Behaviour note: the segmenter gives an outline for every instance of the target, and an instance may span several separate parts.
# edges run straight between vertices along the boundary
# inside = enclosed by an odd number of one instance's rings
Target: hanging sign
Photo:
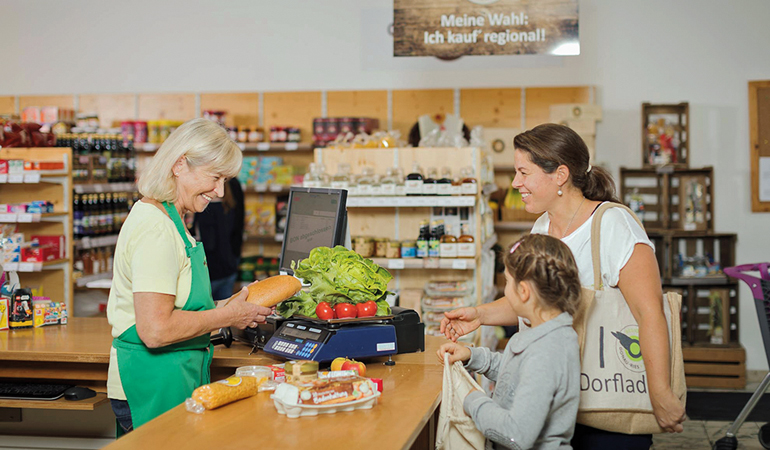
[[[578,0],[394,0],[394,56],[434,56],[445,59],[452,59],[465,55],[501,55],[526,54],[579,55]]]

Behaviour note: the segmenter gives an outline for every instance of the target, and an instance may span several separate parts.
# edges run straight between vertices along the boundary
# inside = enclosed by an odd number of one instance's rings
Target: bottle
[[[374,170],[370,167],[363,167],[361,174],[357,181],[357,187],[356,191],[359,196],[372,196],[372,186],[374,182]]]
[[[373,172],[372,178],[372,182],[370,190],[370,196],[383,196],[382,185],[382,177]]]
[[[332,177],[331,184],[331,188],[336,189],[343,189],[350,190],[350,165],[345,163],[338,163],[338,172]]]
[[[436,258],[440,256],[440,240],[443,233],[443,222],[438,220],[431,222],[431,230],[428,242],[428,258]]]
[[[105,226],[104,233],[106,234],[114,232],[114,215],[113,196],[110,192],[105,195]]]
[[[441,258],[458,258],[458,251],[457,238],[452,234],[451,225],[446,225],[446,233],[440,237],[439,253]]]
[[[457,240],[457,257],[464,258],[475,258],[476,252],[475,240],[472,234],[470,234],[468,224],[461,224],[461,233]]]
[[[106,194],[99,194],[98,200],[99,210],[99,234],[105,234],[107,231],[107,225],[108,221],[107,216],[108,216],[107,211]]]
[[[73,197],[73,234],[74,239],[80,239],[82,236],[82,226],[83,212],[81,208],[81,195],[75,194]]]
[[[308,173],[303,177],[303,181],[302,186],[308,188],[318,188],[322,187],[322,179],[319,173],[317,164],[312,161],[309,165]]]
[[[396,196],[396,184],[397,186],[396,169],[398,168],[391,167],[386,170],[385,176],[381,179],[380,184],[380,195],[385,196]]]
[[[436,168],[432,167],[427,169],[427,174],[423,181],[423,195],[428,195],[433,196],[437,195],[437,187],[436,185],[438,177],[438,173]]]
[[[419,226],[419,233],[418,238],[416,242],[416,258],[428,258],[428,243],[430,236],[430,224],[428,220],[421,220]]]
[[[475,195],[478,193],[477,180],[473,176],[473,170],[469,167],[465,167],[461,173],[462,177],[462,195]]]
[[[81,195],[81,209],[82,213],[81,217],[80,236],[82,237],[89,236],[90,226],[90,214],[88,201],[90,196],[85,195]]]
[[[405,179],[403,171],[400,167],[396,167],[394,176],[396,180],[395,195],[398,196],[406,196]]]
[[[436,180],[436,195],[446,196],[451,195],[452,180],[451,169],[447,167],[442,167],[442,177]]]
[[[407,175],[405,181],[405,194],[408,196],[423,195],[423,179],[422,170],[417,162],[413,162],[412,172]]]

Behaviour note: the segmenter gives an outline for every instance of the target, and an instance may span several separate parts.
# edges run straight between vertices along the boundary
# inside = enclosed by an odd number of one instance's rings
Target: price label
[[[8,175],[6,174],[0,174],[0,183],[7,183],[8,181]]]
[[[14,271],[19,271],[19,263],[13,262],[15,263],[7,263],[3,265],[4,270],[9,272]]]
[[[19,213],[18,216],[18,222],[21,223],[29,223],[33,222],[33,214],[29,213]]]
[[[467,269],[467,261],[461,259],[457,259],[452,262],[452,269],[463,270]]]
[[[22,174],[9,174],[8,177],[8,183],[23,183],[24,181],[24,175]]]
[[[254,186],[256,192],[266,192],[267,190],[267,185],[265,184],[257,184]]]
[[[244,143],[239,143],[237,144],[238,146],[241,150],[241,151],[245,151],[246,149],[246,144]]]
[[[143,151],[152,152],[156,150],[157,150],[158,146],[159,145],[155,144],[145,143],[143,149],[145,150]]]
[[[39,183],[41,178],[39,173],[29,173],[24,175],[24,182],[27,183]]]
[[[266,151],[270,150],[270,143],[262,142],[257,144],[257,150],[260,151]]]
[[[402,259],[392,259],[388,260],[388,268],[391,269],[404,269],[405,267],[404,260]]]
[[[298,148],[298,143],[294,142],[288,142],[290,143],[286,143],[285,147],[286,151],[296,151]]]
[[[3,213],[1,214],[0,215],[0,223],[13,223],[17,222],[17,214],[13,213]]]
[[[273,184],[269,186],[269,190],[272,192],[281,192],[285,186]]]

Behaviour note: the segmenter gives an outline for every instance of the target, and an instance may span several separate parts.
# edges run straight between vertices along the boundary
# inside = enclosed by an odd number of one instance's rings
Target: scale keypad
[[[290,354],[294,354],[297,348],[299,347],[298,344],[280,340],[273,343],[273,349],[277,351]]]

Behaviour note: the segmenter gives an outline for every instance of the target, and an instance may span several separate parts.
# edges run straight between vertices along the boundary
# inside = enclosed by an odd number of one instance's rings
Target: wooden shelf
[[[14,408],[35,409],[58,410],[91,411],[97,407],[108,402],[107,394],[97,392],[95,397],[77,401],[72,401],[64,399],[63,397],[56,400],[18,400],[0,399],[0,408]]]
[[[112,270],[107,272],[91,275],[83,276],[74,280],[76,287],[85,287],[89,282],[101,280],[111,279],[113,275]]]
[[[137,190],[135,182],[114,182],[112,183],[79,184],[75,184],[73,186],[75,193],[79,194],[100,193],[115,193],[134,192]]]

